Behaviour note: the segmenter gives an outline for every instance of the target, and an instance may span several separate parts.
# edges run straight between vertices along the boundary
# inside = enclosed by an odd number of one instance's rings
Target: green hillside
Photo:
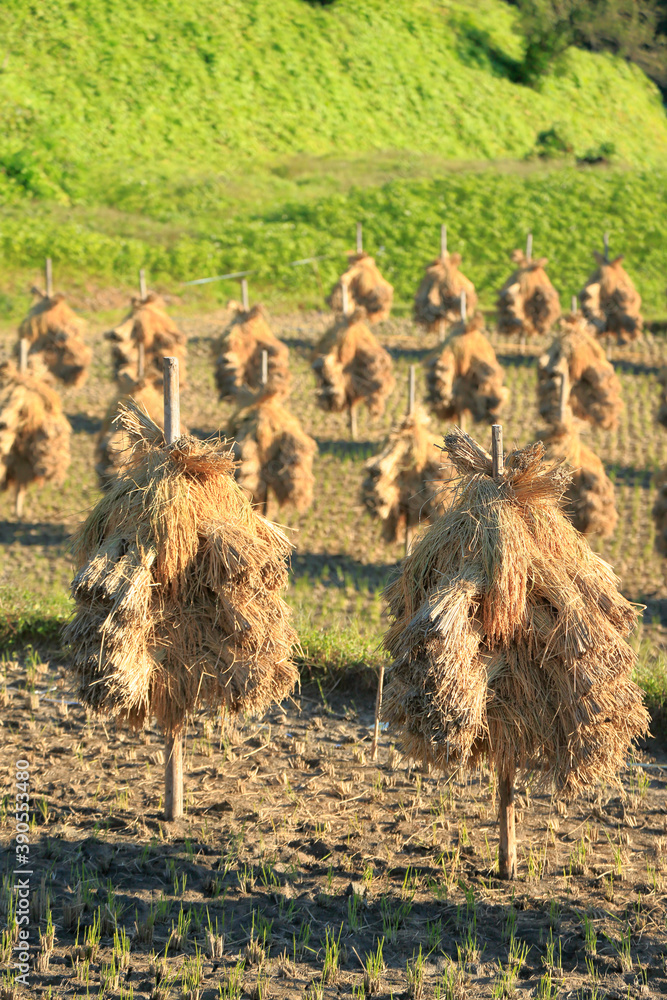
[[[667,163],[667,118],[656,87],[633,65],[609,55],[570,49],[536,90],[510,82],[508,67],[522,55],[523,40],[516,9],[497,0],[340,0],[328,7],[295,0],[216,0],[203,7],[186,0],[123,5],[116,0],[53,0],[48,4],[5,0],[0,9],[4,56],[0,60],[0,197],[4,204],[0,237],[7,289],[49,251],[64,275],[131,281],[138,262],[147,263],[164,282],[176,282],[202,271],[261,265],[263,283],[313,296],[317,287],[304,271],[276,282],[276,267],[295,256],[347,246],[354,217],[409,196],[419,227],[436,225],[444,198],[483,279],[489,245],[497,263],[535,212],[511,209],[523,190],[543,190],[544,236],[564,236],[556,212],[573,214],[590,192],[599,215],[586,206],[582,216],[598,230],[619,209],[635,243],[641,235],[624,204],[611,204],[609,192],[625,185],[643,210],[645,196],[661,200],[664,191],[647,172]],[[562,183],[522,162],[535,151],[539,133],[555,129],[572,158],[613,150],[618,170],[601,182],[570,169]],[[398,231],[420,246],[433,245],[397,212],[378,225],[377,238],[394,255],[387,266],[408,273]],[[655,243],[638,264],[646,270],[648,300],[660,310],[658,289],[659,249]],[[464,167],[504,161],[496,189],[491,174],[469,173],[462,203],[452,203]],[[410,257],[410,282],[423,263],[421,252]],[[507,205],[485,204],[489,185]],[[576,237],[592,242],[581,217]],[[399,293],[406,296],[408,280],[398,273]],[[498,215],[489,231],[489,211]],[[13,314],[10,299],[0,307]]]

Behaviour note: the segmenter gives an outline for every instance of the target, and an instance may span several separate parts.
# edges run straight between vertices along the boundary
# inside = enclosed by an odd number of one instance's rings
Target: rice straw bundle
[[[62,410],[59,396],[44,379],[45,370],[33,367],[21,373],[11,361],[0,365],[0,489],[6,489],[12,484],[17,490],[16,512],[19,517],[22,512],[22,497],[26,486],[31,483],[39,485],[46,481],[59,485],[63,482],[70,463],[70,447],[71,425]]]
[[[66,385],[78,386],[85,380],[92,357],[92,350],[83,340],[87,325],[68,305],[63,294],[45,295],[33,287],[32,292],[39,298],[19,327],[19,339],[28,340],[30,356],[38,355],[51,374]]]
[[[227,306],[234,310],[231,322],[213,346],[215,361],[215,377],[221,399],[232,398],[243,385],[255,390],[262,386],[262,352],[266,351],[268,355],[268,375],[267,388],[276,395],[286,397],[289,392],[291,377],[289,370],[289,351],[285,344],[276,338],[268,325],[263,307],[258,304],[247,310],[238,302],[231,301]]]
[[[112,342],[112,358],[115,378],[119,379],[124,377],[133,379],[138,371],[140,345],[143,345],[145,377],[160,385],[163,377],[163,358],[168,355],[178,357],[181,376],[181,385],[185,383],[187,339],[167,313],[163,299],[154,292],[148,292],[144,298],[134,296],[131,301],[131,312],[119,325],[105,334],[105,338]]]
[[[445,253],[429,265],[415,296],[414,315],[416,321],[427,328],[429,332],[439,331],[443,325],[455,323],[461,319],[461,295],[465,292],[468,313],[473,314],[477,305],[477,296],[473,282],[459,271],[461,255],[457,253],[449,254]]]
[[[123,408],[129,405],[131,400],[163,430],[164,425],[163,416],[163,397],[152,379],[138,378],[133,381],[126,378],[121,379],[122,391],[111,403],[104,418],[101,429],[97,437],[95,453],[95,468],[101,488],[106,489],[141,444],[131,440],[117,418]]]
[[[80,699],[93,710],[113,715],[138,728],[153,715],[168,733],[179,733],[188,714],[200,706],[215,708],[223,704],[232,711],[259,711],[289,693],[298,675],[289,654],[296,639],[287,606],[279,595],[287,583],[287,557],[291,546],[280,529],[256,513],[235,479],[233,454],[224,446],[183,436],[167,446],[161,429],[133,403],[121,408],[119,422],[138,448],[75,536],[73,548],[79,569],[71,587],[77,608],[63,635],[70,644]]]
[[[454,474],[453,468],[443,460],[437,438],[429,433],[427,416],[421,407],[414,407],[391,432],[380,453],[367,461],[364,466],[365,476],[361,489],[361,499],[370,514],[382,521],[383,537],[391,543],[405,537],[408,548],[413,528],[434,519],[449,499],[448,481]]]
[[[484,324],[482,313],[476,313],[470,321],[457,323],[451,330],[444,343],[427,361],[427,377],[428,401],[436,416],[441,420],[461,419],[464,414],[470,413],[475,421],[493,421],[509,398],[509,390],[503,385],[504,373],[497,361],[494,349],[482,331]]]
[[[511,259],[518,266],[499,291],[497,304],[498,316],[498,331],[502,334],[526,337],[546,335],[560,315],[560,304],[558,296],[544,269],[548,258],[528,259],[522,250],[517,249],[512,253]]]
[[[318,381],[317,402],[321,409],[332,412],[341,412],[347,408],[352,410],[363,400],[372,416],[379,416],[384,412],[385,402],[395,386],[390,355],[379,343],[364,321],[366,315],[362,309],[358,309],[350,316],[340,316],[315,347],[312,366]]]
[[[230,422],[228,433],[234,440],[234,452],[239,464],[237,468],[237,482],[265,512],[269,490],[273,491],[281,507],[290,503],[301,513],[312,505],[315,480],[312,469],[317,447],[316,441],[304,432],[297,418],[284,407],[278,395],[265,388],[256,399],[236,413]]]
[[[605,539],[613,534],[618,518],[615,503],[614,485],[606,474],[603,464],[597,455],[582,442],[572,419],[571,411],[568,411],[564,421],[555,423],[549,430],[540,434],[539,439],[545,444],[547,461],[562,463],[571,469],[571,479],[563,495],[564,502],[563,511],[575,528],[584,535],[596,535]]]
[[[562,374],[566,373],[570,389],[568,402],[575,417],[605,429],[615,429],[624,404],[620,397],[621,385],[610,362],[606,359],[603,349],[590,333],[588,326],[582,314],[569,312],[562,318],[559,333],[547,352],[540,357],[538,364],[538,399],[540,415],[550,424],[559,420],[560,397]]]
[[[343,284],[346,288],[351,312],[360,307],[364,309],[369,323],[373,324],[389,317],[393,298],[393,286],[381,276],[373,257],[362,251],[348,254],[348,267],[332,290],[326,303],[336,312],[347,312],[343,308]]]
[[[598,266],[586,283],[579,296],[583,312],[587,319],[594,327],[599,336],[609,336],[616,335],[618,343],[623,344],[637,339],[641,334],[643,323],[641,312],[641,298],[627,273],[621,265],[623,254],[610,261],[603,254],[593,252]]]
[[[639,611],[619,593],[617,578],[564,516],[560,505],[568,474],[544,461],[544,446],[538,443],[507,455],[504,472],[494,477],[491,456],[458,429],[445,437],[445,447],[460,476],[456,500],[419,539],[387,593],[393,622],[384,639],[392,658],[383,717],[400,732],[406,753],[440,768],[473,767],[485,758],[504,776],[536,771],[544,784],[554,783],[563,795],[575,795],[599,780],[615,783],[632,741],[647,732],[649,719],[640,690],[630,679],[637,655],[625,639],[634,628]]]

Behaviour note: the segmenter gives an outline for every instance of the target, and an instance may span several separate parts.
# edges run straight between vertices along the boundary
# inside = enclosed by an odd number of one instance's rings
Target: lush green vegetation
[[[279,10],[265,0],[219,0],[203,9],[186,0],[129,6],[107,0],[56,0],[48,5],[7,0],[0,12],[6,54],[0,68],[0,122],[4,139],[0,155],[0,257],[4,272],[1,311],[12,319],[25,309],[25,283],[47,253],[53,256],[61,282],[134,283],[138,265],[150,267],[152,279],[175,290],[180,280],[237,269],[259,268],[257,280],[269,298],[315,303],[340,266],[357,218],[364,220],[369,248],[384,247],[383,265],[405,303],[436,244],[437,227],[443,215],[488,303],[506,267],[506,255],[531,226],[564,295],[577,290],[589,266],[590,247],[610,228],[615,245],[625,250],[651,313],[663,311],[665,177],[659,168],[667,162],[667,121],[658,91],[636,66],[608,53],[595,54],[571,48],[559,53],[534,88],[513,82],[530,40],[522,35],[525,14],[500,0],[367,0],[339,0],[328,7],[284,0]],[[576,171],[573,160],[602,156],[615,162],[614,171]],[[331,255],[314,268],[284,269],[285,262],[314,254]],[[569,159],[568,169],[544,173],[543,160],[555,154]],[[489,161],[502,161],[501,173],[477,172]],[[213,294],[225,298],[232,289],[214,286]]]

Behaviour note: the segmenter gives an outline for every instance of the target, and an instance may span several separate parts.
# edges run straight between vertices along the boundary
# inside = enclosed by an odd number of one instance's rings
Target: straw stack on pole
[[[455,420],[460,424],[469,413],[475,422],[493,422],[509,398],[509,390],[503,385],[504,373],[496,358],[495,351],[483,332],[484,323],[482,313],[475,313],[469,321],[464,292],[461,302],[463,319],[452,328],[442,348],[437,349],[426,361],[428,401],[435,415],[442,420]]]
[[[620,382],[598,341],[589,332],[590,328],[581,312],[575,311],[566,314],[561,318],[559,332],[547,352],[540,357],[538,363],[538,400],[540,416],[549,423],[558,421],[558,414],[563,371],[567,372],[569,395],[567,402],[576,418],[608,430],[616,428],[623,405]]]
[[[639,613],[619,592],[617,578],[566,519],[560,507],[568,473],[545,461],[541,443],[507,455],[502,465],[498,431],[492,456],[457,428],[444,439],[446,449],[460,476],[455,501],[418,540],[387,593],[393,623],[383,640],[392,657],[384,698],[383,719],[400,732],[404,752],[440,769],[475,768],[484,758],[498,771],[501,802],[501,876],[511,877],[516,869],[512,832],[512,793],[517,780],[530,772],[568,797],[601,780],[616,784],[632,741],[647,732],[649,719],[640,691],[630,678],[637,656],[627,640]]]
[[[284,397],[288,395],[291,381],[288,348],[274,336],[268,324],[263,307],[258,304],[249,308],[247,282],[245,278],[242,288],[243,304],[232,301],[227,306],[232,309],[232,316],[229,324],[212,346],[215,368],[215,377],[220,399],[233,399],[244,386],[252,390],[258,390],[262,384],[261,376],[262,352],[266,351],[268,356],[268,378],[266,384],[275,395]]]
[[[614,335],[620,345],[638,339],[642,332],[643,320],[641,313],[641,298],[629,276],[622,266],[623,254],[609,261],[608,233],[604,253],[592,253],[598,266],[588,279],[579,295],[583,313],[600,337],[607,337],[609,346]]]
[[[123,409],[129,405],[131,400],[159,427],[163,429],[163,394],[152,380],[140,376],[139,371],[141,364],[141,347],[140,343],[138,370],[136,379],[132,380],[125,378],[119,379],[121,391],[112,401],[106,413],[96,440],[95,457],[95,468],[101,489],[108,489],[122,467],[135,455],[136,451],[142,447],[142,443],[133,441],[117,418]]]
[[[575,528],[584,535],[596,535],[603,538],[611,536],[616,526],[618,517],[615,505],[615,492],[613,483],[606,474],[603,464],[597,455],[581,441],[570,403],[573,395],[569,387],[569,376],[567,364],[563,358],[558,372],[554,377],[560,381],[558,412],[549,429],[537,435],[537,440],[542,442],[546,448],[546,458],[550,461],[563,464],[571,469],[571,478],[564,494],[564,512]]]
[[[525,255],[519,248],[512,253],[511,259],[518,266],[499,291],[497,303],[498,317],[498,330],[501,334],[525,337],[542,336],[548,333],[561,312],[558,295],[547,275],[545,268],[547,258],[532,259],[532,234],[529,234]]]
[[[393,296],[393,286],[382,277],[373,258],[361,249],[361,229],[358,223],[357,236],[357,252],[348,254],[348,267],[332,290],[326,302],[336,312],[343,312],[343,289],[347,288],[350,310],[354,311],[359,308],[364,308],[369,324],[373,324],[389,317]]]
[[[30,356],[37,356],[53,376],[67,386],[78,386],[85,380],[92,357],[92,350],[83,340],[87,325],[68,305],[62,293],[53,294],[52,268],[50,257],[45,266],[46,293],[34,287],[31,292],[37,297],[37,301],[19,327],[19,338],[28,342]]]
[[[119,325],[103,335],[112,343],[112,360],[114,377],[120,381],[135,378],[140,364],[140,354],[143,355],[144,376],[152,381],[157,387],[161,386],[163,375],[163,357],[168,356],[178,357],[181,383],[185,384],[187,338],[167,313],[164,300],[154,292],[145,291],[145,274],[142,283],[144,295],[132,298],[130,312]]]
[[[441,231],[441,255],[429,265],[415,296],[414,315],[416,322],[423,326],[430,332],[438,332],[441,342],[448,326],[461,319],[461,302],[465,296],[468,311],[473,315],[477,306],[477,295],[473,284],[459,269],[461,254],[448,254],[446,228],[443,224]]]
[[[291,504],[301,513],[312,505],[314,490],[313,460],[317,450],[317,442],[304,432],[297,418],[286,409],[280,397],[273,393],[267,380],[268,353],[263,351],[264,380],[262,389],[239,409],[229,422],[228,433],[234,441],[234,452],[238,461],[237,482],[265,515],[267,511],[269,492],[275,496],[280,506]]]
[[[47,481],[59,486],[63,483],[70,461],[70,447],[71,427],[62,409],[60,398],[46,380],[47,372],[40,365],[37,359],[33,358],[32,367],[28,367],[28,340],[22,337],[18,343],[19,368],[10,362],[0,365],[0,490],[15,486],[15,517],[22,519],[26,487],[32,483],[39,485]]]
[[[176,819],[182,810],[182,733],[189,714],[197,708],[225,706],[233,711],[257,711],[286,696],[298,677],[290,654],[296,638],[281,592],[287,583],[286,561],[291,546],[281,530],[254,512],[247,498],[235,482],[233,454],[223,445],[178,435],[177,359],[166,359],[164,433],[132,403],[118,417],[142,448],[104,495],[74,538],[74,551],[80,568],[71,586],[77,609],[63,636],[71,648],[79,698],[90,708],[119,718],[138,728],[154,715],[166,734],[165,815]]]

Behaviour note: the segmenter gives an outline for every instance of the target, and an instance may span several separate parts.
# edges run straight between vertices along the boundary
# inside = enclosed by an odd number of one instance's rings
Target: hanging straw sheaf
[[[317,402],[321,409],[332,412],[340,412],[363,401],[373,416],[379,416],[384,412],[385,404],[395,385],[390,355],[379,343],[364,321],[365,315],[363,310],[358,310],[351,316],[339,317],[315,348],[312,367],[318,381]]]
[[[393,298],[393,286],[381,275],[373,258],[365,252],[348,254],[348,267],[336,284],[327,300],[327,304],[337,313],[343,313],[343,284],[347,285],[349,306],[351,310],[358,308],[364,309],[369,323],[373,324],[389,317]]]
[[[284,408],[279,397],[265,389],[261,395],[234,415],[228,427],[229,436],[234,439],[234,453],[239,463],[237,469],[237,481],[255,504],[266,505],[268,490],[273,491],[280,505],[293,504],[300,513],[306,511],[313,502],[314,487],[313,460],[318,448],[315,440],[304,432],[297,418]]]
[[[101,489],[106,489],[122,467],[130,458],[136,448],[141,447],[141,442],[137,443],[127,435],[122,424],[118,418],[122,410],[133,400],[141,410],[145,412],[156,425],[163,429],[163,394],[156,388],[152,377],[132,381],[122,377],[123,391],[110,404],[97,437],[95,453],[95,468]]]
[[[558,295],[547,275],[545,268],[547,257],[528,261],[522,250],[515,250],[510,258],[518,266],[499,291],[497,304],[499,333],[509,335],[542,336],[548,333],[561,312]]]
[[[263,307],[259,303],[246,312],[241,304],[232,301],[227,306],[233,310],[232,321],[213,345],[213,353],[215,360],[215,378],[221,399],[233,398],[243,386],[257,391],[262,385],[262,352],[266,350],[268,357],[268,378],[266,387],[271,392],[284,398],[289,394],[291,379],[289,368],[289,352],[287,346],[275,337],[268,325]]]
[[[562,463],[571,469],[572,477],[563,497],[564,501],[563,508],[565,514],[577,530],[584,535],[595,535],[603,538],[610,537],[614,532],[618,518],[615,502],[614,485],[606,474],[603,463],[596,454],[581,441],[569,410],[564,422],[558,422],[547,431],[540,434],[539,439],[545,444],[547,460]]]
[[[598,266],[588,280],[579,295],[582,310],[586,318],[593,326],[600,336],[615,335],[620,345],[637,339],[641,334],[643,323],[641,312],[641,298],[629,276],[621,265],[623,254],[608,262],[601,253],[593,252]]]
[[[482,331],[484,324],[482,314],[476,313],[468,323],[460,322],[453,327],[444,344],[426,361],[428,402],[438,419],[449,420],[458,418],[465,413],[470,413],[475,421],[494,422],[509,397],[509,390],[503,385],[504,373],[496,358],[494,349]]]
[[[12,485],[23,486],[33,482],[39,484],[46,481],[59,485],[64,481],[70,462],[70,448],[71,426],[63,411],[59,396],[44,379],[46,371],[35,367],[31,358],[31,368],[22,374],[11,361],[0,365],[0,490]]]
[[[559,421],[560,400],[562,377],[566,374],[570,388],[568,402],[575,417],[605,429],[615,429],[623,406],[620,382],[598,341],[588,331],[588,325],[581,313],[568,313],[562,319],[559,333],[547,352],[540,357],[538,364],[538,399],[540,415],[550,424]]]
[[[290,652],[296,640],[289,609],[280,595],[287,582],[288,540],[279,528],[256,513],[235,479],[233,454],[224,444],[203,442],[184,436],[167,447],[161,429],[132,402],[120,412],[121,425],[136,446],[133,458],[122,470],[74,537],[73,549],[79,569],[71,587],[77,608],[63,635],[70,645],[79,698],[94,710],[121,717],[138,728],[152,715],[166,731],[177,731],[197,706],[225,706],[233,711],[259,711],[289,693],[298,676]]]
[[[68,386],[78,386],[85,380],[92,357],[92,350],[83,340],[86,329],[86,322],[75,314],[66,302],[64,294],[58,293],[50,297],[33,288],[33,292],[39,299],[19,326],[19,338],[29,341],[29,355],[38,357],[53,376]]]
[[[477,765],[485,757],[501,774],[536,771],[545,785],[553,782],[562,793],[572,796],[599,779],[614,783],[633,739],[647,733],[649,718],[639,689],[630,679],[636,656],[626,638],[635,625],[639,611],[618,592],[618,579],[562,514],[560,503],[569,478],[562,468],[545,462],[541,443],[507,455],[504,477],[493,480],[491,457],[458,429],[444,439],[446,448],[460,475],[455,501],[420,538],[387,593],[393,623],[384,639],[392,658],[383,717],[400,732],[406,753],[441,768]]]
[[[167,313],[164,299],[150,291],[145,298],[133,297],[131,301],[131,312],[118,326],[105,334],[105,338],[112,342],[112,359],[115,378],[135,379],[138,370],[139,344],[143,345],[145,377],[154,381],[157,386],[161,386],[163,378],[163,357],[172,355],[178,359],[180,383],[185,384],[187,348],[187,338]]]
[[[461,254],[453,253],[436,259],[428,267],[415,296],[414,311],[415,320],[426,327],[431,332],[439,330],[440,323],[451,324],[461,320],[461,294],[465,291],[467,312],[473,314],[477,306],[478,300],[474,285],[459,269]]]
[[[384,539],[391,542],[404,538],[406,527],[413,528],[433,520],[450,501],[450,482],[455,474],[453,468],[442,455],[436,439],[428,430],[428,418],[421,408],[417,407],[412,414],[406,415],[398,426],[391,433],[381,452],[367,461],[364,467],[365,476],[361,489],[361,499],[368,511],[382,521]]]

